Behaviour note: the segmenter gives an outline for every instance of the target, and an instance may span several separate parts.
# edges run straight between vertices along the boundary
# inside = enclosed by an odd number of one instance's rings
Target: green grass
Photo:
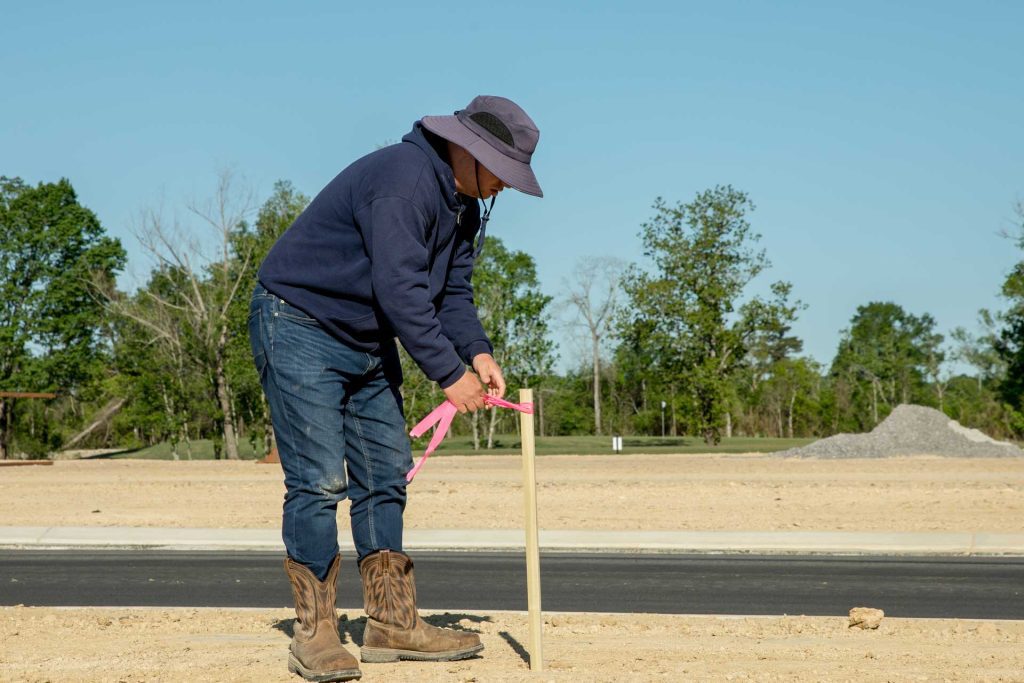
[[[804,445],[815,439],[789,439],[737,437],[725,439],[716,447],[709,447],[698,437],[670,437],[626,436],[623,440],[623,453],[660,453],[673,454],[771,452]],[[597,455],[601,454],[614,455],[611,448],[611,436],[556,436],[558,437],[536,437],[536,451],[538,455]],[[471,436],[458,436],[447,439],[438,449],[437,454],[456,455],[504,454],[519,453],[521,446],[518,434],[496,436],[494,449],[473,451]],[[414,454],[422,452],[428,440],[424,437],[413,442]]]
[[[723,440],[718,447],[707,447],[699,437],[664,437],[628,436],[623,438],[624,453],[656,453],[673,454],[771,452],[804,445],[815,439],[790,439],[737,437]],[[536,451],[538,455],[615,455],[611,449],[611,437],[579,436],[536,437]],[[519,454],[521,446],[518,435],[498,435],[494,449],[473,451],[471,436],[456,436],[446,439],[437,451],[438,455],[471,455]],[[172,460],[170,443],[162,443],[151,447],[125,451],[107,456],[111,458],[131,458]],[[213,460],[213,445],[211,440],[192,441],[192,460]],[[254,451],[247,440],[239,443],[241,458],[247,460],[257,459],[263,455]],[[425,437],[413,441],[413,456],[418,457],[426,447],[429,438]],[[178,444],[178,451],[180,460],[188,460],[184,444]]]
[[[128,458],[139,459],[173,460],[171,444],[167,441],[145,448],[128,450],[112,454],[106,457],[116,459]],[[192,441],[191,446],[192,453],[191,460],[214,460],[214,454],[213,441],[204,439]],[[262,453],[257,454],[248,441],[240,441],[239,446],[240,457],[244,460],[254,460],[262,457]],[[183,441],[177,445],[179,460],[189,460],[189,454]]]

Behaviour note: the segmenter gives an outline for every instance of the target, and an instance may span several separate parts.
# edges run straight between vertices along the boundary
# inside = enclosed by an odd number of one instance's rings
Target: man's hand
[[[483,353],[476,355],[473,359],[473,368],[479,376],[480,380],[487,385],[489,395],[501,398],[505,395],[506,386],[501,369],[490,354]]]
[[[460,413],[474,412],[484,407],[483,398],[484,394],[483,387],[475,374],[467,370],[458,381],[443,390],[448,400],[455,405]]]

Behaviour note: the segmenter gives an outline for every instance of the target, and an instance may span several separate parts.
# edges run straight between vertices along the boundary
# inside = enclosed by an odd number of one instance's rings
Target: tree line
[[[1019,437],[1024,429],[1024,260],[1008,274],[1001,290],[1005,311],[980,310],[977,330],[955,329],[946,339],[927,312],[909,312],[894,301],[867,302],[855,311],[828,366],[809,358],[791,327],[807,307],[793,297],[792,283],[777,280],[755,295],[752,286],[772,265],[750,221],[755,207],[747,194],[730,186],[715,186],[674,204],[658,198],[639,233],[645,261],[631,265],[610,257],[580,258],[557,299],[543,293],[533,257],[490,236],[473,273],[476,303],[510,387],[534,387],[540,436],[598,434],[696,436],[711,446],[730,436],[809,437],[872,429],[900,402],[935,406],[961,422],[1000,437]],[[242,441],[262,453],[274,446],[269,411],[251,361],[247,331],[248,302],[262,257],[310,201],[288,181],[278,181],[262,203],[233,173],[222,172],[208,198],[190,201],[175,210],[147,209],[139,213],[133,230],[150,268],[145,281],[128,292],[116,285],[127,263],[125,246],[107,234],[97,216],[80,203],[69,179],[30,186],[18,178],[0,177],[0,456],[40,457],[63,447],[139,447],[169,441],[175,457],[189,458],[195,440],[211,439],[219,457],[238,458]],[[502,433],[515,431],[514,419],[501,410],[462,416],[454,427],[480,448],[491,448]],[[403,353],[405,411],[410,424],[444,398]],[[56,392],[52,401],[2,397],[3,392]],[[1018,207],[1019,233],[1005,235],[1024,251],[1024,209]],[[570,360],[568,372],[554,371],[559,350]]]

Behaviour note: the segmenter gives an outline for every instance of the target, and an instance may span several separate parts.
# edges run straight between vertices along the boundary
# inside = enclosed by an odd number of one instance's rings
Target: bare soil
[[[524,646],[528,639],[525,614],[474,612],[430,616],[432,623],[479,631],[486,648],[482,657],[461,662],[364,665],[363,681],[715,681],[1024,681],[1024,621],[883,618],[878,630],[849,629],[847,617],[738,617],[545,613],[544,673],[530,672]],[[628,456],[548,456],[537,460],[540,525],[548,529],[998,531],[1024,531],[1024,459],[904,457],[887,459],[787,460],[760,455],[632,455]],[[285,667],[293,611],[286,609],[42,608],[0,606],[0,681],[299,681]],[[7,525],[98,525],[252,528],[276,528],[284,490],[280,466],[238,462],[89,461],[61,461],[47,468],[0,468],[0,520]],[[418,528],[522,528],[520,458],[512,456],[433,457],[411,487],[406,524]],[[342,631],[353,653],[365,623],[359,609],[343,609]]]
[[[530,672],[525,653],[528,632],[525,614],[476,612],[468,614],[436,614],[427,618],[434,624],[479,631],[486,648],[480,657],[455,663],[362,664],[363,681],[447,682],[536,681],[885,681],[1021,681],[1024,670],[1024,622],[885,618],[877,631],[848,628],[846,617],[735,617],[587,614],[546,614],[544,629],[544,672]],[[20,607],[0,608],[0,680],[13,682],[76,681],[179,681],[202,682],[302,680],[287,672],[286,655],[293,615],[289,610],[32,608]],[[350,652],[356,653],[364,622],[361,612],[344,609],[341,630]]]
[[[547,456],[537,459],[539,523],[545,529],[744,530],[967,531],[1024,532],[1024,458],[942,458],[929,456],[832,460],[782,459],[764,455],[627,455],[623,456]],[[0,468],[0,524],[22,526],[151,526],[241,528],[277,528],[285,489],[280,465],[219,461],[83,460],[57,462],[51,467]],[[411,484],[405,525],[412,528],[522,528],[521,462],[518,456],[434,457]],[[348,506],[341,504],[339,514],[346,524]]]

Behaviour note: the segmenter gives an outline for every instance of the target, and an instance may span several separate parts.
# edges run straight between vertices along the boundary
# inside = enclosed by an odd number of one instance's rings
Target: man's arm
[[[448,336],[444,334],[429,293],[428,270],[429,252],[426,242],[426,219],[414,203],[400,197],[382,197],[374,200],[370,208],[371,223],[368,243],[371,262],[371,276],[374,296],[387,320],[403,345],[428,378],[446,387],[458,380],[466,369]]]
[[[459,228],[453,261],[446,280],[446,286],[442,302],[437,314],[442,326],[443,333],[452,342],[460,357],[468,364],[472,364],[473,358],[480,353],[493,354],[493,347],[481,324],[475,305],[472,278],[474,264],[473,251],[473,241],[476,231],[463,228]]]
[[[429,252],[426,242],[426,218],[412,202],[399,197],[384,197],[373,200],[370,209],[370,228],[367,242],[371,263],[371,278],[375,299],[403,346],[428,378],[438,383],[452,402],[463,412],[483,407],[481,386],[474,375],[468,372],[450,340],[444,335],[429,294],[428,268]]]
[[[493,347],[482,326],[476,309],[472,283],[473,259],[473,241],[476,230],[463,229],[458,236],[452,266],[447,276],[445,293],[438,314],[443,332],[453,343],[461,358],[468,364],[472,365],[482,381],[489,386],[491,394],[501,397],[505,391],[505,385],[501,370],[493,358]]]

